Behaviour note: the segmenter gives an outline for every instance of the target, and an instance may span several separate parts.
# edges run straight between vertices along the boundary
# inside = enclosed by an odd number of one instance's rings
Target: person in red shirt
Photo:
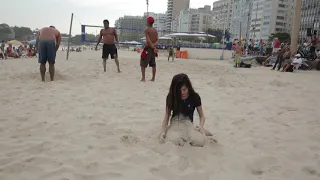
[[[273,52],[276,53],[279,51],[280,47],[280,40],[279,42],[278,38],[275,38],[273,42]]]

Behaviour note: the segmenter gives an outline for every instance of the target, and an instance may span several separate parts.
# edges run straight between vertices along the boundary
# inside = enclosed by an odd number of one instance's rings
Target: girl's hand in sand
[[[161,133],[159,139],[159,143],[161,143],[161,144],[165,142],[165,133]]]

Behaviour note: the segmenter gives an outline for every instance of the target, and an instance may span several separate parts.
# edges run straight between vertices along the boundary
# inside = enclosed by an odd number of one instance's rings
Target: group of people
[[[205,145],[206,141],[206,136],[211,136],[212,134],[204,129],[205,120],[200,95],[196,93],[192,86],[190,79],[186,74],[179,74],[173,77],[169,91],[169,92],[166,98],[166,109],[161,128],[161,132],[159,138],[159,142],[163,144],[166,140],[174,143],[174,144],[182,146],[187,143],[193,146],[197,146],[201,147]],[[60,32],[52,26],[40,29],[36,42],[36,47],[39,47],[39,57],[40,69],[42,81],[45,81],[44,76],[46,69],[46,62],[48,62],[51,81],[54,81],[54,68],[56,53],[59,47],[61,40]],[[153,17],[147,17],[147,26],[145,30],[146,44],[141,55],[140,63],[142,76],[141,81],[145,83],[145,70],[148,66],[152,68],[152,77],[151,81],[155,81],[156,69],[156,59],[158,51],[156,47],[158,40],[158,31],[153,27],[154,19]],[[109,20],[103,20],[104,28],[100,31],[100,35],[96,46],[96,50],[101,40],[103,40],[103,52],[102,50],[103,68],[106,72],[106,63],[108,58],[114,59],[119,73],[121,72],[119,64],[117,47],[119,47],[117,33],[114,28],[109,27]],[[196,108],[200,118],[200,124],[196,128],[193,124],[193,116]],[[173,52],[169,51],[170,57],[173,56]]]
[[[3,40],[2,40],[0,48],[0,57],[1,59],[14,58],[19,58],[23,56],[31,57],[36,56],[36,53],[33,47],[34,46],[23,45],[25,46],[20,45],[19,47],[16,47],[11,44],[10,44],[6,47],[5,41]]]

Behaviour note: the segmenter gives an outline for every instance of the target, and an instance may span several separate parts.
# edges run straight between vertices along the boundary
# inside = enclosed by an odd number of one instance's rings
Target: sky
[[[72,29],[72,34],[80,34],[81,30],[81,24],[98,25],[102,25],[102,21],[107,18],[110,22],[110,25],[114,25],[115,20],[125,15],[143,15],[147,8],[146,4],[146,0],[10,0],[1,4],[0,19],[0,23],[5,23],[11,26],[21,26],[30,27],[32,30],[38,28],[53,25],[63,33],[68,33],[70,25],[71,13],[74,13],[74,19]],[[149,12],[161,13],[165,13],[167,6],[167,0],[149,0]],[[208,5],[212,6],[212,3],[217,0],[191,0],[190,7],[193,8],[203,7],[204,5]]]

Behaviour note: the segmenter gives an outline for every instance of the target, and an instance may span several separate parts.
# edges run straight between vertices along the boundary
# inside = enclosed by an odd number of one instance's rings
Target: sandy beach
[[[294,73],[272,72],[269,68],[255,67],[248,69],[235,69],[229,61],[179,60],[168,63],[165,57],[160,57],[157,61],[158,72],[156,82],[139,83],[140,77],[139,57],[137,53],[119,50],[122,73],[117,73],[114,61],[108,60],[106,74],[102,68],[101,52],[87,51],[79,53],[71,52],[69,61],[65,60],[66,52],[59,52],[56,67],[56,82],[40,82],[38,59],[22,59],[0,60],[0,180],[104,180],[108,179],[135,180],[306,180],[320,180],[320,97],[319,71],[301,71]],[[187,146],[179,147],[170,143],[158,144],[158,138],[165,108],[165,100],[172,77],[181,72],[188,74],[197,92],[201,95],[206,121],[205,127],[213,133],[218,143],[208,140],[206,147],[198,148]],[[200,121],[195,112],[195,126]],[[151,79],[151,68],[147,72],[147,78]]]

